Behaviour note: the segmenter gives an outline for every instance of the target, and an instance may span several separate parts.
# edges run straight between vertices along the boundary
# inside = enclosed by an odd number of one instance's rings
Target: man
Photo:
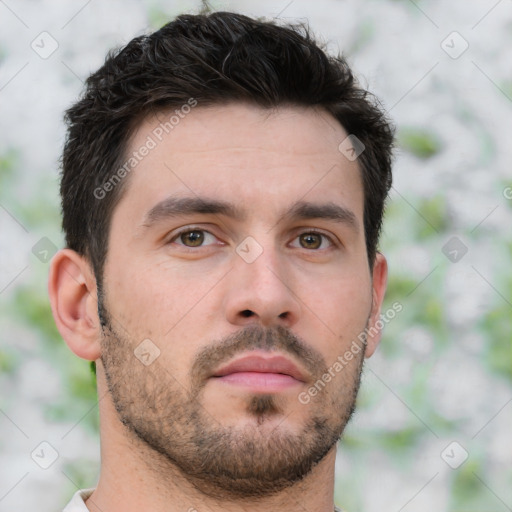
[[[327,56],[304,29],[279,26],[220,11],[209,15],[183,15],[149,36],[137,37],[118,53],[110,54],[102,68],[88,78],[83,98],[67,111],[68,135],[64,150],[61,190],[66,247],[53,258],[49,282],[52,309],[59,331],[75,355],[96,362],[101,428],[101,472],[97,488],[77,492],[65,512],[195,511],[332,511],[336,444],[353,411],[364,357],[371,357],[379,341],[379,316],[386,285],[387,263],[377,247],[384,205],[391,183],[392,129],[368,93],[360,89],[344,59]]]

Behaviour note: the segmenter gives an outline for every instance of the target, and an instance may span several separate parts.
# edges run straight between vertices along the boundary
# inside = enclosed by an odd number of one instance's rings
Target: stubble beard
[[[322,357],[283,327],[266,328],[255,326],[245,328],[231,336],[211,344],[196,358],[190,373],[190,389],[186,390],[158,360],[146,367],[135,358],[133,350],[137,344],[116,332],[103,308],[102,362],[110,395],[120,420],[134,439],[147,466],[161,476],[177,471],[200,492],[216,499],[239,499],[271,496],[301,481],[334,447],[354,411],[364,357],[364,350],[359,355],[359,361],[343,369],[343,386],[339,386],[336,392],[322,392],[306,406],[298,402],[291,407],[309,407],[310,413],[299,431],[292,432],[286,425],[286,416],[291,412],[277,395],[254,395],[247,400],[246,416],[255,420],[242,426],[223,426],[209,414],[203,404],[204,378],[218,361],[227,361],[231,355],[250,349],[277,350],[294,354],[314,376],[313,383],[324,374],[327,368]]]

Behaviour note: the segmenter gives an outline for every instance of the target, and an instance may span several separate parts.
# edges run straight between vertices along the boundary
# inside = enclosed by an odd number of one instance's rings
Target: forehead
[[[290,106],[270,110],[246,104],[235,103],[208,107],[197,106],[183,111],[162,112],[143,121],[130,140],[127,158],[135,158],[125,191],[118,207],[135,222],[155,204],[170,195],[182,194],[187,196],[216,197],[239,203],[244,209],[259,208],[259,216],[275,214],[287,203],[303,200],[341,202],[350,207],[356,215],[363,215],[363,192],[358,161],[350,161],[337,149],[348,134],[335,118],[323,110]],[[266,211],[260,210],[264,202]]]

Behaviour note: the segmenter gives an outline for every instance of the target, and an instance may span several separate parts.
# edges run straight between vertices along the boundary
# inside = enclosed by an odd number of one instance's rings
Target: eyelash
[[[184,234],[191,232],[198,231],[210,234],[214,237],[217,238],[212,232],[200,227],[189,226],[176,233],[171,237],[167,243],[169,244],[173,243],[178,239]],[[196,247],[189,247],[183,244],[177,244],[186,249],[193,250],[199,247],[206,247],[203,245]]]
[[[301,236],[304,235],[308,234],[312,234],[320,236],[323,240],[327,240],[329,243],[331,247],[337,246],[336,245],[336,244],[331,237],[324,233],[313,228],[312,229],[308,229],[304,231],[302,231],[295,236],[293,240],[295,240]],[[303,248],[301,249],[312,251],[327,250],[329,247],[325,249],[309,249]]]
[[[182,235],[189,232],[196,231],[200,231],[211,235],[216,238],[217,238],[214,234],[203,228],[190,226],[183,229],[173,235],[171,239],[166,243],[170,244],[173,243]],[[331,237],[324,233],[313,228],[299,232],[293,239],[294,240],[303,235],[308,234],[312,234],[320,236],[324,239],[328,241],[331,246],[336,246],[336,244]],[[190,247],[183,244],[177,244],[186,249],[193,251],[200,247],[209,247],[202,245],[195,247]],[[311,251],[318,251],[322,249],[309,249],[303,248],[304,250]]]

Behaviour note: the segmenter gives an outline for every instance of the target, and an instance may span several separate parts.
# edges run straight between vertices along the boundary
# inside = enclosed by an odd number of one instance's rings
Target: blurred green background
[[[509,2],[461,2],[387,0],[325,1],[313,2],[210,2],[216,10],[232,10],[287,22],[304,19],[331,51],[342,51],[362,80],[382,101],[398,128],[394,186],[389,201],[381,244],[391,270],[384,312],[397,302],[404,307],[386,326],[381,347],[366,365],[357,411],[342,440],[337,463],[336,502],[349,511],[512,511],[512,350],[512,184],[510,132],[512,113],[512,75],[509,50],[512,46],[512,10]],[[63,245],[58,198],[58,163],[64,135],[62,113],[77,97],[87,76],[100,65],[107,50],[159,26],[181,12],[197,12],[201,3],[156,1],[85,3],[20,1],[0,4],[0,279],[0,429],[0,511],[35,508],[44,512],[61,509],[77,488],[94,487],[99,470],[98,414],[95,381],[87,363],[73,355],[59,336],[50,311],[46,287],[49,260],[36,249],[44,247],[49,256]],[[60,455],[48,470],[36,466],[30,455],[42,440],[51,443]],[[60,46],[51,56],[42,59],[29,45],[41,31],[48,31]],[[453,466],[467,451],[467,460],[457,467]]]

